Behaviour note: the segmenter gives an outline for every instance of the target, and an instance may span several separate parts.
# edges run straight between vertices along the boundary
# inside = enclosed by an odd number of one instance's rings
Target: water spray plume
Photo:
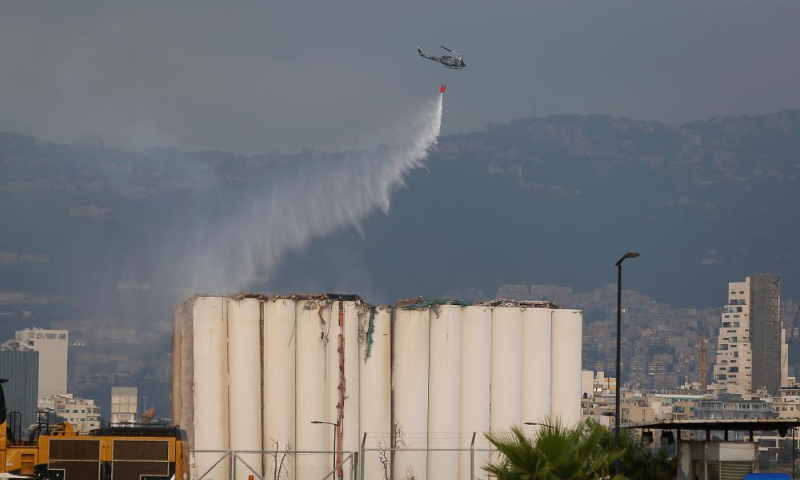
[[[292,163],[290,168],[254,197],[250,205],[207,232],[199,232],[186,251],[188,286],[195,291],[224,292],[239,290],[258,277],[269,274],[287,252],[305,247],[312,239],[329,235],[347,226],[359,229],[364,219],[378,210],[388,213],[392,194],[404,185],[405,178],[413,170],[421,166],[436,143],[440,132],[444,96],[440,93],[433,102],[423,107],[420,112],[376,138],[379,146],[370,150],[338,154],[312,155]]]

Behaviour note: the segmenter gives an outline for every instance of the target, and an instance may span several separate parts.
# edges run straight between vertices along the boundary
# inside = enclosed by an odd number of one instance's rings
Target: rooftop
[[[800,418],[795,419],[700,419],[678,420],[665,420],[632,424],[626,427],[636,429],[656,429],[679,430],[714,430],[743,431],[774,431],[785,432],[792,428],[800,427]]]

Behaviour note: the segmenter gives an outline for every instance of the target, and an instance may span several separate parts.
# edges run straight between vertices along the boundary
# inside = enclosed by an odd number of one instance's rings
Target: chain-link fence
[[[297,451],[291,450],[275,451],[194,450],[191,456],[191,480],[357,480],[357,466],[358,452],[308,451]]]
[[[196,480],[463,480],[490,479],[482,468],[490,459],[492,452],[486,449],[466,448],[441,449],[383,448],[366,448],[362,447],[360,452],[308,452],[288,450],[280,451],[255,451],[199,450],[192,452],[191,479]]]
[[[464,480],[489,479],[488,474],[481,469],[489,459],[491,451],[482,449],[459,448],[447,449],[413,449],[407,448],[393,449],[389,448],[383,449],[362,449],[359,480]]]

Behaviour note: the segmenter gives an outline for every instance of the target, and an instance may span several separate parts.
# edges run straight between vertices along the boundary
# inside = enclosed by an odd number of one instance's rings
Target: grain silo
[[[461,344],[462,306],[453,304],[445,304],[430,309],[430,345],[428,413],[428,446],[431,450],[428,455],[427,473],[430,478],[447,478],[456,479],[458,475],[458,452],[442,450],[459,448],[460,416]]]
[[[202,468],[211,468],[219,456],[212,451],[228,450],[230,446],[229,425],[227,335],[227,311],[228,297],[199,297],[194,299],[192,312],[193,326],[193,397],[194,429],[193,448],[199,452],[195,457],[195,464]],[[224,460],[214,468],[214,473],[220,474],[229,470],[228,459]],[[183,407],[193,406],[184,402]]]
[[[261,421],[262,394],[260,382],[253,381],[262,377],[261,360],[261,323],[262,305],[260,300],[253,298],[246,298],[241,300],[231,299],[227,301],[227,322],[229,397],[229,409],[230,449],[238,451],[261,451],[263,425]],[[237,468],[237,479],[247,480],[246,470],[252,470],[256,475],[262,476],[262,455],[251,453],[242,453],[236,461],[246,464],[247,468]]]
[[[326,356],[327,342],[326,335],[331,319],[330,315],[331,311],[327,301],[320,299],[310,299],[297,301],[296,320],[296,372],[295,427],[296,451],[333,451],[333,442],[327,428],[323,425],[310,422],[329,422],[327,404],[327,381]],[[297,455],[295,464],[297,478],[310,478],[323,471],[329,463],[325,456],[319,455]]]
[[[370,308],[361,329],[365,338],[359,345],[359,391],[361,398],[359,403],[361,432],[366,432],[365,449],[385,449],[391,445],[391,334],[391,308],[382,306]],[[364,459],[366,472],[379,472],[384,468],[379,455],[371,455]]]
[[[262,392],[263,410],[263,435],[262,450],[287,451],[296,448],[295,426],[296,370],[296,303],[293,299],[281,298],[272,298],[263,301],[262,350],[263,388]],[[264,454],[264,472],[274,472],[279,468],[287,473],[287,478],[295,478],[295,470],[293,458],[277,454]]]
[[[492,339],[492,308],[487,305],[475,305],[463,307],[461,330],[462,337],[461,346],[461,362],[459,410],[460,417],[459,426],[460,448],[468,449],[473,441],[473,432],[477,432],[474,437],[478,447],[484,449],[488,447],[488,443],[480,432],[487,432],[490,428],[491,351]],[[459,478],[463,480],[471,480],[471,453],[463,450],[460,455],[459,464]],[[488,454],[483,451],[475,453],[475,461],[480,465],[488,461]]]
[[[470,305],[455,301],[414,299],[387,306],[372,306],[358,296],[333,294],[274,296],[246,294],[234,296],[195,296],[176,307],[173,344],[173,420],[187,430],[193,450],[266,451],[237,455],[237,461],[248,465],[239,477],[255,474],[288,479],[320,478],[331,470],[335,436],[337,452],[357,451],[366,433],[366,449],[400,449],[391,457],[395,478],[469,478],[470,453],[446,452],[442,449],[468,448],[474,435],[478,449],[487,446],[483,433],[489,430],[500,431],[551,415],[570,425],[580,420],[581,312],[561,309],[549,303],[502,300]],[[386,472],[386,466],[376,454],[364,457],[365,472]],[[215,459],[199,452],[194,455],[195,472],[210,467]],[[231,467],[223,460],[206,479]],[[476,452],[476,463],[484,464],[488,454]]]
[[[424,449],[428,447],[428,398],[430,361],[430,308],[424,307],[415,309],[395,308],[393,347],[392,388],[394,443],[410,449]],[[406,475],[427,478],[427,458],[417,452],[396,452],[394,460],[394,471],[396,476]]]
[[[521,370],[521,420],[524,429],[529,433],[535,433],[540,427],[523,425],[527,422],[540,422],[551,414],[551,323],[553,310],[545,308],[524,308],[522,315],[522,342],[523,346]]]
[[[577,377],[574,372],[580,372],[582,364],[581,350],[582,342],[582,314],[579,310],[553,309],[551,327],[552,331],[551,350],[551,406],[550,411],[553,418],[559,419],[566,425],[573,425],[580,421],[581,413],[580,401],[581,395],[581,388],[580,373]]]
[[[516,302],[504,302],[494,308],[492,313],[491,376],[491,394],[490,429],[494,431],[504,430],[511,426],[520,424],[521,405],[522,343],[522,310]]]

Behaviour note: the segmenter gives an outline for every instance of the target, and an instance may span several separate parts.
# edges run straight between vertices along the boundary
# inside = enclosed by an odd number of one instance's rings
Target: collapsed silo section
[[[186,431],[189,445],[193,447],[194,443],[194,399],[193,390],[194,386],[193,377],[194,368],[193,351],[193,301],[190,299],[176,306],[174,310],[173,333],[173,348],[172,353],[173,357],[172,419],[173,424],[178,425]]]
[[[522,343],[523,341],[521,372],[521,387],[522,391],[521,412],[522,429],[531,436],[544,427],[523,425],[527,422],[546,423],[551,411],[551,393],[550,389],[551,381],[551,324],[552,310],[548,308],[525,307],[522,312]]]
[[[365,478],[387,478],[391,476],[390,465],[383,463],[390,454],[391,440],[391,311],[389,307],[380,306],[371,308],[361,319],[361,330],[365,339],[359,345],[359,363],[360,367],[359,378],[360,385],[359,390],[361,397],[359,404],[361,428],[362,432],[366,434],[365,449],[368,450],[363,457]]]
[[[492,314],[491,378],[491,397],[490,426],[492,431],[497,432],[508,430],[513,426],[518,426],[520,422],[521,402],[521,390],[520,386],[522,354],[522,310],[515,302],[505,302],[501,305],[494,308]]]
[[[458,475],[459,447],[460,395],[462,306],[454,304],[440,304],[435,301],[430,309],[430,336],[429,345],[430,351],[428,389],[428,443],[427,478],[441,478],[456,479]]]
[[[228,457],[217,463],[230,448],[229,435],[227,328],[227,299],[222,297],[195,297],[193,304],[193,347],[194,367],[193,371],[194,391],[194,447],[195,451],[194,478],[198,478],[205,473],[205,478],[227,478],[230,466]]]
[[[263,374],[264,378],[263,391],[263,447],[266,452],[264,458],[264,468],[265,478],[276,479],[295,479],[294,457],[288,453],[296,449],[295,432],[295,367],[296,345],[295,325],[296,305],[294,299],[274,298],[265,301],[263,305]]]
[[[262,424],[261,419],[262,409],[261,326],[261,301],[257,298],[242,298],[227,300],[228,336],[229,406],[230,449],[239,452],[257,452],[262,450]],[[246,480],[254,475],[262,477],[262,455],[258,453],[237,453],[234,462],[235,480]]]
[[[392,339],[394,355],[393,364],[393,398],[394,420],[393,445],[398,449],[395,453],[393,462],[394,478],[410,478],[427,479],[427,455],[425,450],[427,446],[429,350],[429,308],[408,309],[398,305],[394,313],[394,334]]]
[[[180,420],[182,415],[181,380],[181,365],[182,359],[181,352],[182,338],[180,330],[180,324],[182,323],[178,318],[178,307],[176,307],[174,314],[172,338],[171,348],[172,354],[170,393],[171,417],[174,424],[180,424]]]
[[[295,430],[297,455],[295,461],[296,479],[322,478],[333,470],[332,456],[334,427],[321,422],[328,422],[328,412],[326,406],[327,389],[326,376],[326,352],[327,336],[331,320],[331,301],[322,298],[298,300],[296,307],[296,333],[297,337],[296,354],[296,407]]]
[[[474,433],[476,450],[474,459],[476,467],[483,465],[489,460],[489,445],[483,434],[490,429],[490,392],[491,370],[492,322],[491,307],[484,305],[465,306],[462,312],[461,331],[461,353],[459,428],[462,449],[459,460],[459,479],[464,480],[474,480],[471,476],[471,464],[472,460],[470,452],[464,450],[470,448]]]
[[[342,465],[345,453],[359,450],[359,385],[358,376],[359,370],[358,345],[359,320],[357,308],[360,307],[360,300],[352,295],[329,295],[328,303],[330,311],[330,317],[325,336],[326,344],[326,416],[324,420],[340,426],[336,429],[336,466]],[[341,474],[345,475],[349,474],[349,466],[345,466]]]
[[[566,426],[575,426],[581,419],[581,377],[582,359],[581,355],[582,339],[582,312],[578,310],[558,309],[553,311],[551,326],[552,333],[551,368],[551,417],[555,420],[559,420]]]

